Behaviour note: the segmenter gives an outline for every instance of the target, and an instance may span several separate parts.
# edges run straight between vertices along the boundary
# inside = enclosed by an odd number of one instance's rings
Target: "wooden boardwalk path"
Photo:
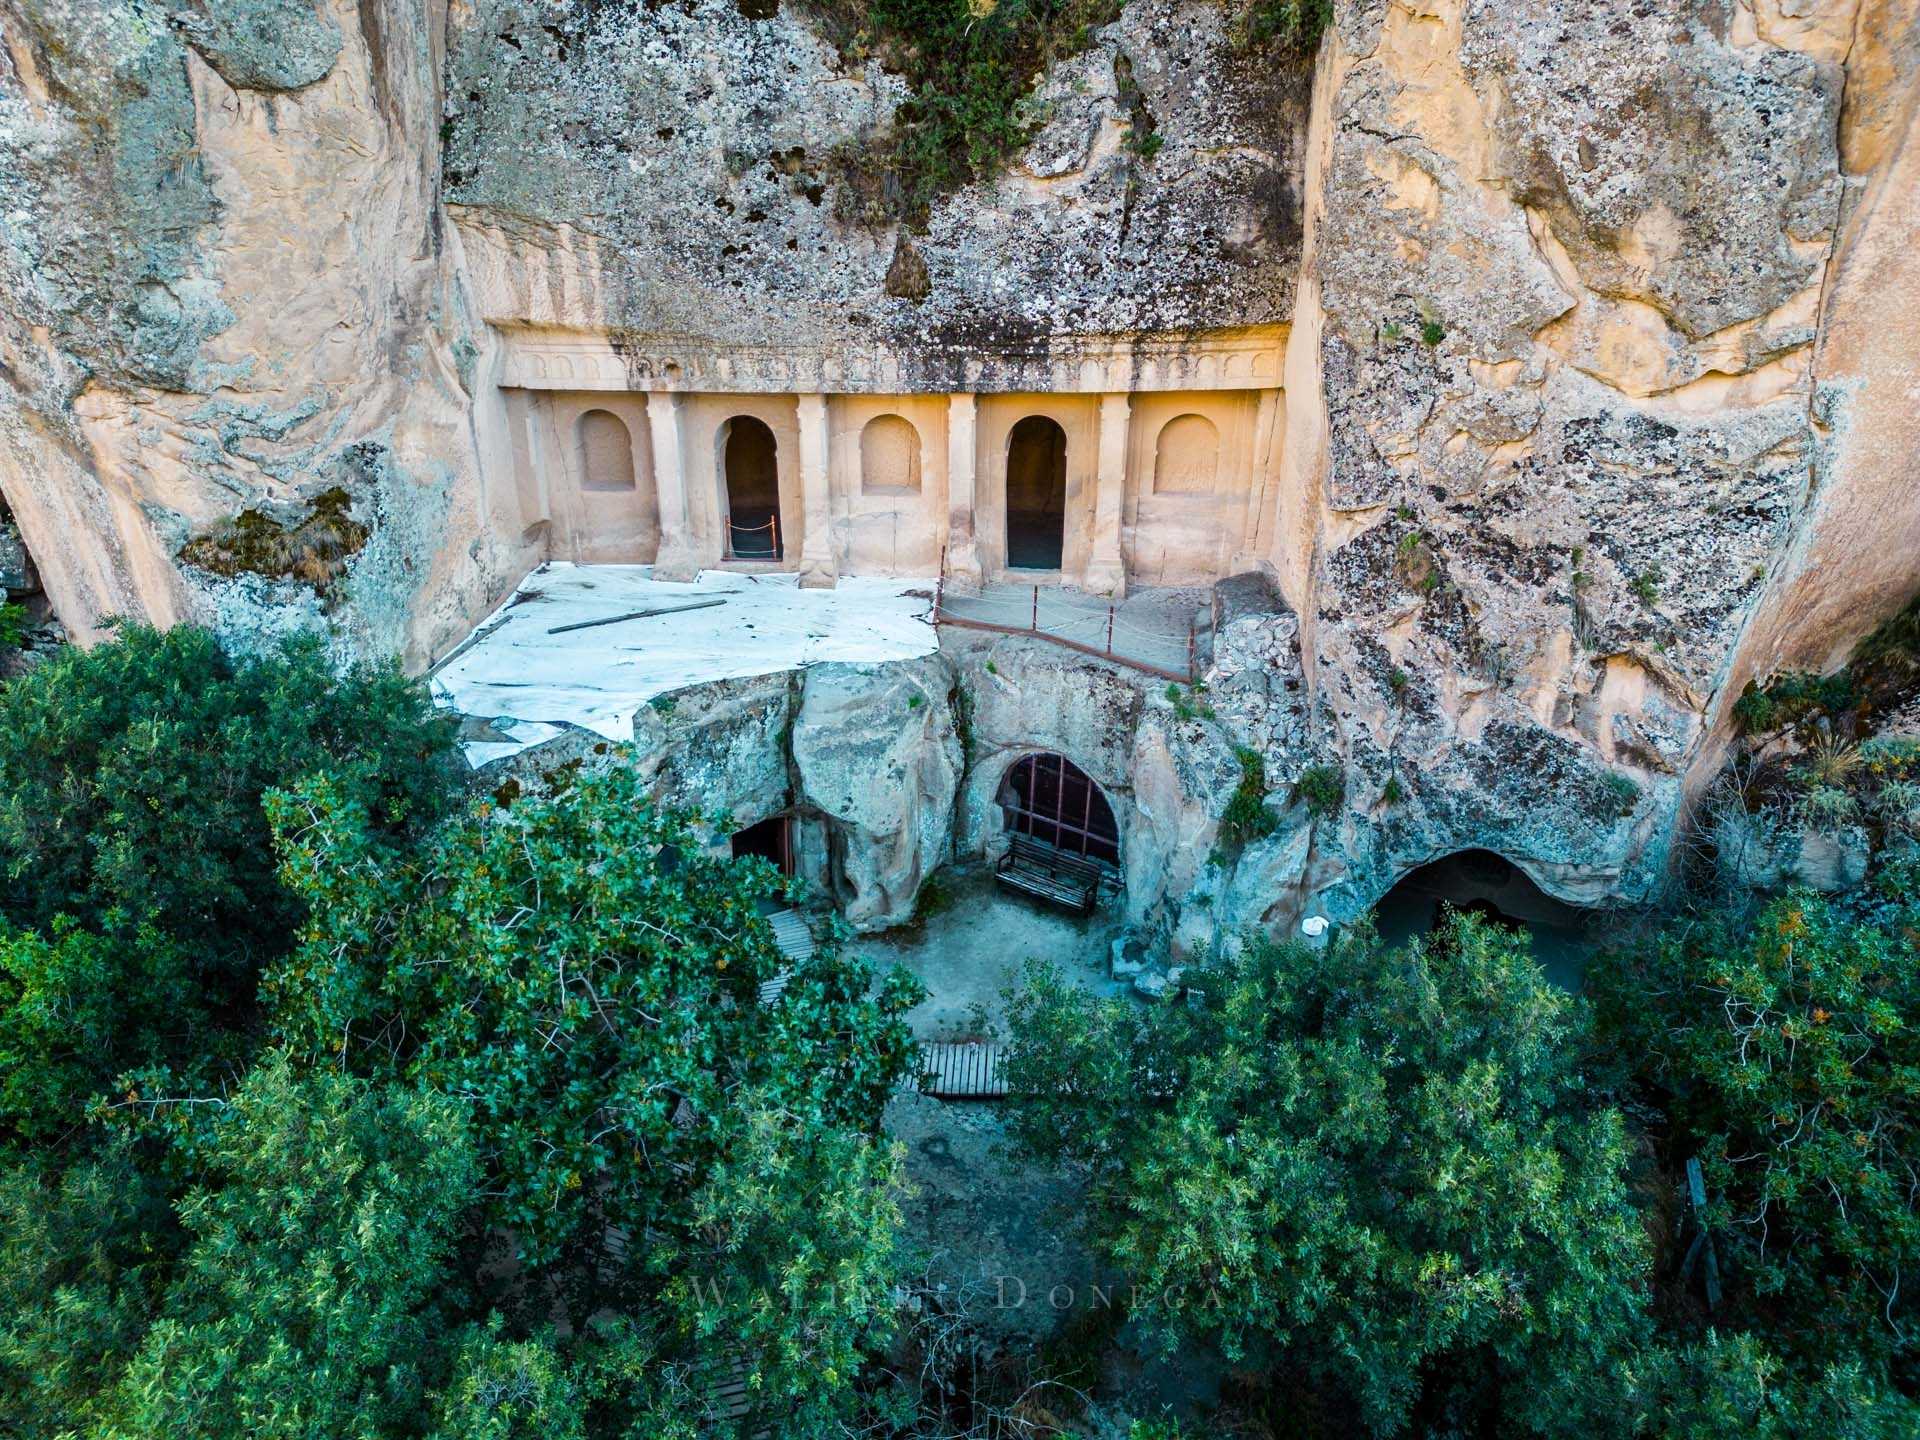
[[[924,1044],[920,1053],[920,1092],[933,1098],[945,1100],[1003,1100],[1008,1092],[1003,1069],[1004,1045],[989,1040]]]
[[[794,969],[815,953],[816,946],[812,934],[803,917],[790,907],[773,912],[767,917],[774,931],[775,942],[785,961],[781,969],[759,986],[759,1001],[764,1004],[778,1000],[789,984]]]

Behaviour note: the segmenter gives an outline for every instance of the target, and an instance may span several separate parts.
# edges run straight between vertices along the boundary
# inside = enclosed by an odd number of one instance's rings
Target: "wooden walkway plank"
[[[758,998],[763,1005],[773,1003],[783,995],[796,968],[815,953],[816,947],[813,935],[804,918],[796,910],[785,908],[772,913],[767,918],[773,930],[776,947],[786,963],[759,987]]]
[[[925,1043],[920,1052],[921,1093],[941,1100],[994,1100],[1006,1098],[1008,1091],[1003,1071],[1004,1047],[998,1043],[987,1041]]]

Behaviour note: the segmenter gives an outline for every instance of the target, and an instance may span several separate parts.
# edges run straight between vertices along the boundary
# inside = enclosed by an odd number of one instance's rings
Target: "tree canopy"
[[[1322,949],[1261,941],[1188,975],[1197,1002],[1142,1010],[1124,1001],[1096,999],[1050,970],[1037,971],[1015,1004],[1009,1077],[1017,1097],[1016,1136],[1030,1155],[1086,1166],[1091,1175],[1087,1227],[1098,1252],[1147,1296],[1137,1315],[1167,1342],[1203,1340],[1237,1364],[1298,1366],[1343,1388],[1375,1433],[1395,1433],[1452,1373],[1491,1376],[1507,1386],[1506,1407],[1543,1433],[1578,1428],[1606,1407],[1605,1368],[1634,1339],[1645,1264],[1643,1238],[1625,1189],[1626,1145],[1619,1114],[1592,1103],[1577,1063],[1575,1007],[1542,979],[1521,937],[1457,916],[1429,941],[1387,951],[1363,928]]]
[[[621,758],[511,805],[456,795],[449,732],[416,684],[387,669],[334,671],[311,645],[237,661],[198,631],[131,631],[0,690],[0,799],[8,880],[0,973],[0,1434],[31,1436],[360,1439],[744,1435],[779,1417],[782,1435],[829,1435],[864,1402],[854,1384],[891,1328],[899,1260],[900,1156],[878,1130],[879,1110],[912,1063],[903,1015],[918,989],[845,953],[831,928],[776,1001],[758,995],[780,961],[766,917],[785,883],[766,864],[709,855],[699,815],[654,808]]]

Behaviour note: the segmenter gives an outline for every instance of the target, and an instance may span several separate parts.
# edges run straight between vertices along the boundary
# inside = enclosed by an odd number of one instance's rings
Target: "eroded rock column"
[[[1089,556],[1082,584],[1091,593],[1118,598],[1125,594],[1125,570],[1120,548],[1120,526],[1124,497],[1130,405],[1127,394],[1110,394],[1101,397],[1098,427],[1098,448],[1095,502]]]
[[[675,393],[657,392],[648,395],[647,410],[660,515],[661,538],[653,575],[660,580],[691,581],[699,569],[688,530],[684,450],[681,419],[681,396]]]

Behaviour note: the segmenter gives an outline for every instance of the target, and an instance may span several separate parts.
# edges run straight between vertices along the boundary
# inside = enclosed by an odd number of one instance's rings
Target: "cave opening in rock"
[[[1007,564],[1010,568],[1056,570],[1062,566],[1066,491],[1066,433],[1057,422],[1046,416],[1027,416],[1016,423],[1009,436],[1006,481]]]
[[[1058,753],[1042,752],[1024,757],[1009,768],[997,794],[1008,830],[1070,854],[1117,867],[1120,858],[1118,830],[1111,806],[1097,784],[1073,763]]]
[[[731,838],[731,851],[734,858],[755,856],[768,860],[786,877],[795,873],[792,840],[792,816],[781,813],[737,832]]]
[[[1446,906],[1527,932],[1535,957],[1548,979],[1564,990],[1576,991],[1581,987],[1586,963],[1597,944],[1592,934],[1594,912],[1548,895],[1518,866],[1495,852],[1474,848],[1440,858],[1406,873],[1374,906],[1375,923],[1382,940],[1394,946],[1426,934],[1439,924]]]
[[[776,438],[768,424],[751,416],[736,416],[728,422],[723,451],[726,487],[728,556],[738,559],[777,560],[783,557],[783,538],[780,512]]]

